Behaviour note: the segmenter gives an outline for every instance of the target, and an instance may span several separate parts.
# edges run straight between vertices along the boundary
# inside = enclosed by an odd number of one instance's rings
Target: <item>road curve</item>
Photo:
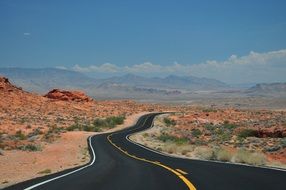
[[[194,190],[254,190],[285,189],[286,185],[286,172],[270,169],[218,163],[169,157],[148,150],[129,141],[126,137],[130,134],[144,130],[152,126],[153,119],[157,114],[148,114],[141,117],[134,126],[118,132],[93,136],[88,140],[91,156],[91,161],[86,165],[54,174],[30,180],[11,186],[5,189],[39,189],[43,190],[50,189],[66,189],[70,190],[77,189],[92,190],[90,189],[103,190],[169,190],[180,189],[185,190],[189,189]]]

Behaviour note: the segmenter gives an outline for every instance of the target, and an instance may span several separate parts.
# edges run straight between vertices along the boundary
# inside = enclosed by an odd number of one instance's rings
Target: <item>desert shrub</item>
[[[47,174],[51,173],[51,169],[46,169],[44,170],[37,173],[39,174]]]
[[[56,135],[56,134],[60,134],[63,130],[64,132],[64,129],[60,127],[58,127],[55,125],[48,125],[49,129],[43,136],[43,139],[48,142],[51,142],[55,139]],[[72,129],[70,128],[75,126],[71,126],[71,127],[68,127],[67,130],[69,131]]]
[[[187,154],[191,152],[194,151],[194,146],[187,144],[185,145],[178,146],[178,152],[179,152],[183,155],[189,155]]]
[[[81,126],[81,129],[84,131],[94,131],[94,129],[95,127],[91,125],[87,124],[85,124]]]
[[[81,126],[78,121],[77,118],[74,123],[75,124],[73,124],[66,128],[67,131],[70,131],[81,130]]]
[[[220,148],[221,149],[219,149],[215,152],[215,156],[217,160],[222,161],[227,161],[225,162],[231,161],[232,157],[232,155],[228,150]]]
[[[158,138],[158,140],[165,142],[169,141],[172,142],[173,142],[179,145],[188,143],[189,141],[189,139],[184,137],[178,137],[167,134],[161,134]]]
[[[201,136],[202,135],[202,131],[201,133],[200,129],[193,129],[191,133],[192,133],[192,136],[197,137]]]
[[[282,147],[282,148],[286,148],[286,138],[282,138],[284,139],[281,139],[280,143]]]
[[[252,153],[249,159],[248,160],[248,164],[255,165],[265,165],[266,161],[266,157],[263,153],[259,153],[255,152],[257,153]]]
[[[126,116],[114,116],[106,118],[106,121],[109,123],[113,123],[115,125],[120,125],[124,123],[125,117]]]
[[[108,124],[105,119],[97,118],[93,121],[93,125],[97,127],[107,127],[108,125]]]
[[[275,152],[281,149],[281,146],[266,146],[265,148],[264,146],[264,151],[269,152]]]
[[[27,151],[41,151],[42,149],[40,145],[37,145],[29,144],[27,145],[26,145],[19,147],[20,150]]]
[[[124,123],[124,121],[125,117],[123,116],[111,116],[113,117],[108,117],[104,119],[100,119],[100,118],[95,119],[93,123],[94,127],[105,128],[113,128],[117,125],[120,125]]]
[[[223,142],[228,141],[231,139],[232,135],[231,133],[226,131],[227,132],[222,133],[219,137],[219,140]]]
[[[149,135],[148,133],[143,133],[143,137],[145,138],[150,136]]]
[[[163,119],[163,120],[166,125],[168,126],[172,126],[176,125],[176,122],[173,120],[166,117]]]
[[[245,129],[241,130],[238,134],[239,139],[240,138],[253,137],[257,137],[258,134],[256,130],[252,129]]]
[[[243,163],[247,163],[250,155],[251,153],[248,151],[244,149],[239,149],[236,153],[234,157],[234,161],[233,159],[234,162]]]
[[[93,124],[88,123],[80,124],[78,119],[75,119],[75,123],[65,129],[68,131],[73,131],[77,130],[82,131],[90,131],[99,132],[103,130],[101,129],[108,128],[113,128],[117,125],[123,124],[125,117],[123,116],[111,116],[113,117],[108,117],[104,119],[100,118],[96,118],[92,123]]]
[[[212,131],[216,128],[215,127],[213,124],[209,123],[207,124],[205,124],[204,127],[205,128],[210,131]]]
[[[212,108],[205,108],[207,109],[203,109],[202,112],[208,112],[206,113],[211,112],[217,112],[217,110]]]
[[[201,159],[210,160],[214,158],[214,152],[211,148],[207,147],[196,147],[194,150],[194,154],[199,158]]]
[[[241,149],[237,151],[234,157],[234,162],[250,164],[251,165],[265,165],[266,161],[266,158],[264,154],[263,153],[259,153],[255,152],[253,153],[249,151],[242,149]]]
[[[173,141],[174,138],[175,137],[167,134],[161,134],[158,138],[158,140],[165,142],[169,141]]]
[[[223,125],[221,126],[225,129],[232,130],[238,127],[237,125],[229,123],[228,121],[225,121]]]
[[[28,137],[32,137],[38,135],[43,134],[43,133],[39,128],[35,128],[32,132],[27,135]]]
[[[19,132],[18,130],[14,136],[20,140],[24,140],[27,139],[26,135],[23,133],[22,132],[20,129]]]

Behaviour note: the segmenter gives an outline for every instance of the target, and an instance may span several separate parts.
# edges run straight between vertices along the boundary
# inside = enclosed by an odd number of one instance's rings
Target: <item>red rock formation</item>
[[[93,100],[85,94],[84,92],[78,91],[69,91],[57,89],[54,89],[48,93],[43,97],[46,97],[52,99],[66,101],[86,102],[89,102]]]
[[[16,90],[22,90],[22,88],[17,87],[13,85],[9,82],[8,78],[4,77],[1,77],[0,75],[0,90],[4,91],[8,91],[8,92]]]

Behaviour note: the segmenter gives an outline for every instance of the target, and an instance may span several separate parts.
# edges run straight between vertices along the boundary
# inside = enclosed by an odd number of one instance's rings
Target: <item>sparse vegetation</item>
[[[210,160],[214,158],[214,152],[211,148],[207,147],[199,147],[201,146],[197,147],[194,149],[194,153],[197,157],[201,159]]]
[[[254,165],[265,165],[266,161],[266,159],[265,155],[261,153],[253,152],[253,153],[244,149],[239,149],[234,156],[233,159],[234,162],[243,163]]]
[[[202,112],[208,112],[206,113],[211,112],[217,112],[217,110],[212,108],[205,108],[207,109],[203,109]]]
[[[170,127],[168,126],[172,126],[176,125],[176,122],[173,120],[169,118],[165,117],[164,118],[163,120],[166,125],[166,126]]]
[[[24,145],[19,147],[20,150],[27,151],[41,151],[42,149],[40,145],[28,144],[29,145]]]
[[[161,134],[158,138],[158,140],[165,142],[169,141],[175,143],[179,145],[189,143],[189,139],[184,137],[178,137],[167,134]]]
[[[241,138],[252,137],[256,137],[257,135],[257,131],[252,129],[245,129],[241,130],[238,134],[238,137]]]
[[[14,136],[18,139],[20,140],[24,140],[27,139],[26,135],[20,130],[18,130]]]
[[[282,138],[280,143],[282,148],[286,148],[286,138]]]
[[[103,130],[106,129],[114,128],[116,125],[120,125],[123,124],[125,117],[123,116],[111,116],[113,117],[108,117],[104,119],[98,118],[97,118],[90,124],[91,123],[87,123],[81,124],[78,119],[76,119],[74,124],[73,124],[69,127],[65,128],[69,131],[73,131],[77,130],[82,131],[91,131],[98,132]]]
[[[202,135],[202,133],[200,129],[193,129],[192,132],[192,136],[194,137],[198,137]]]
[[[233,155],[228,150],[221,148],[219,148],[219,149],[215,151],[215,156],[216,160],[227,162],[230,162],[232,158]]]
[[[51,169],[46,169],[44,170],[37,173],[39,174],[50,174],[52,172]]]

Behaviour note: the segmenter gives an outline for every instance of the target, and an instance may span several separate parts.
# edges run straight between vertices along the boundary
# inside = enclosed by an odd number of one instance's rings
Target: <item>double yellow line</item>
[[[115,147],[123,153],[128,156],[137,160],[138,160],[149,163],[159,166],[171,172],[181,179],[187,186],[189,189],[190,190],[196,190],[196,189],[192,183],[183,175],[184,174],[186,174],[185,172],[182,172],[183,174],[181,174],[179,171],[182,171],[177,169],[177,171],[175,169],[170,168],[170,167],[163,164],[157,161],[153,161],[138,157],[134,155],[129,154],[128,152],[124,150],[120,147],[116,145],[116,144],[112,142],[111,138],[112,134],[111,134],[107,136],[107,140]]]

